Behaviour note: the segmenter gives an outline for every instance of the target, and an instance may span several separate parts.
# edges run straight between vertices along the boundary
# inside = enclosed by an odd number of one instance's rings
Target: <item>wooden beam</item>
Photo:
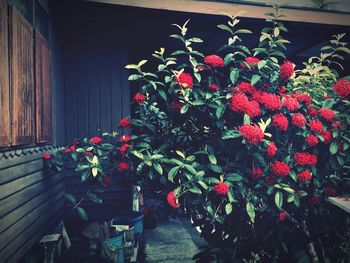
[[[262,19],[266,19],[265,13],[271,12],[272,7],[247,5],[235,3],[228,3],[208,1],[188,0],[86,0],[84,1],[112,4],[125,6],[146,8],[164,10],[186,12],[215,15],[220,15],[224,12],[231,14],[236,14],[243,10],[247,12],[239,16],[244,17]],[[286,16],[280,19],[286,21],[335,25],[350,26],[350,14],[329,12],[325,12],[304,10],[291,9],[285,8],[283,14]]]

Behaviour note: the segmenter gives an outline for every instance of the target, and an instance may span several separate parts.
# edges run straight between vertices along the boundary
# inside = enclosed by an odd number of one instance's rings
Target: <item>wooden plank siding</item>
[[[0,0],[0,110],[1,114],[0,123],[0,147],[10,146],[10,102],[9,75],[8,52],[8,9],[7,0]]]
[[[43,152],[39,151],[24,155],[4,158],[0,159],[0,254],[1,262],[16,262],[24,256],[28,251],[53,224],[57,222],[62,216],[64,201],[63,195],[64,191],[64,176],[62,173],[53,175],[47,174],[43,169],[43,160],[41,157]]]
[[[35,132],[34,128],[35,124],[34,107],[35,109],[34,86],[34,78],[33,33],[33,28],[20,14],[12,5],[10,8],[11,20],[11,42],[10,54],[11,74],[10,82],[11,86],[12,112],[12,145],[24,145],[33,144],[35,140]]]

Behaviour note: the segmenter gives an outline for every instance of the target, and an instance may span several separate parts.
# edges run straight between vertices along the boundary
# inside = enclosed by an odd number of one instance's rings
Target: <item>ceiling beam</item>
[[[233,3],[198,0],[84,0],[86,1],[111,4],[134,7],[148,8],[155,9],[173,11],[187,12],[214,15],[220,15],[224,12],[234,15],[243,10],[247,12],[239,16],[244,17],[262,19],[266,19],[265,13],[271,12],[271,7],[248,5]],[[283,8],[285,17],[281,18],[281,20],[287,21],[311,23],[335,25],[350,26],[350,14],[346,13],[325,12]]]

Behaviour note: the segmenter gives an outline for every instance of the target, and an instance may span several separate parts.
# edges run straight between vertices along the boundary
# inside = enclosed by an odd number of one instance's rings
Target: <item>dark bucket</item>
[[[108,239],[103,240],[102,245],[102,257],[106,259],[108,262],[119,263],[123,263],[125,262],[124,251],[124,247],[123,249],[124,243],[124,237],[123,233],[121,233],[115,237]]]
[[[111,224],[114,225],[125,225],[134,226],[134,231],[135,235],[141,234],[143,230],[143,219],[144,217],[143,213],[139,212],[134,212],[132,213],[127,215],[117,216],[112,219]]]

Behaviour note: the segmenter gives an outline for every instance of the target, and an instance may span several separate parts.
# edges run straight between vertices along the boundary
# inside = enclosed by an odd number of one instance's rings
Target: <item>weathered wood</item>
[[[47,210],[44,214],[35,221],[18,236],[14,239],[4,249],[0,250],[0,258],[5,262],[15,262],[13,258],[12,258],[14,254],[16,254],[17,260],[24,255],[25,252],[38,241],[43,234],[44,234],[48,227],[59,220],[59,217],[56,216],[61,209],[64,201],[63,199],[58,202]]]
[[[64,191],[64,187],[62,183],[61,184],[55,185],[54,185],[46,191],[36,196],[25,203],[21,206],[17,208],[10,213],[0,219],[0,233],[1,233],[16,222],[24,217],[33,210],[40,206],[43,203],[53,198],[57,195],[61,195]]]
[[[22,233],[44,215],[45,215],[48,210],[52,207],[54,207],[57,203],[62,202],[63,198],[63,192],[59,193],[52,198],[43,203],[38,207],[29,212],[24,218],[22,218],[16,222],[8,229],[1,233],[0,240],[0,251],[4,249],[7,246],[11,246],[12,241],[18,237],[22,235]],[[14,221],[18,219],[13,218]]]
[[[11,74],[11,78],[10,82],[11,86],[12,116],[12,145],[22,145],[31,144],[35,142],[34,117],[34,78],[33,43],[33,28],[20,14],[13,6],[10,7],[11,15],[11,33],[10,42],[11,47],[10,52]]]
[[[62,174],[58,174],[51,177],[47,178],[47,180],[43,181],[40,182],[24,189],[11,195],[4,199],[0,200],[0,218],[19,207],[29,200],[42,193],[54,185],[58,184],[63,183],[63,176]]]
[[[1,114],[0,123],[0,147],[9,146],[10,144],[10,108],[9,85],[9,70],[8,47],[8,8],[6,0],[0,0],[0,110]]]
[[[50,142],[52,137],[52,107],[51,84],[51,55],[49,46],[48,42],[39,32],[35,31],[35,58],[36,80],[36,141],[39,143]]]

